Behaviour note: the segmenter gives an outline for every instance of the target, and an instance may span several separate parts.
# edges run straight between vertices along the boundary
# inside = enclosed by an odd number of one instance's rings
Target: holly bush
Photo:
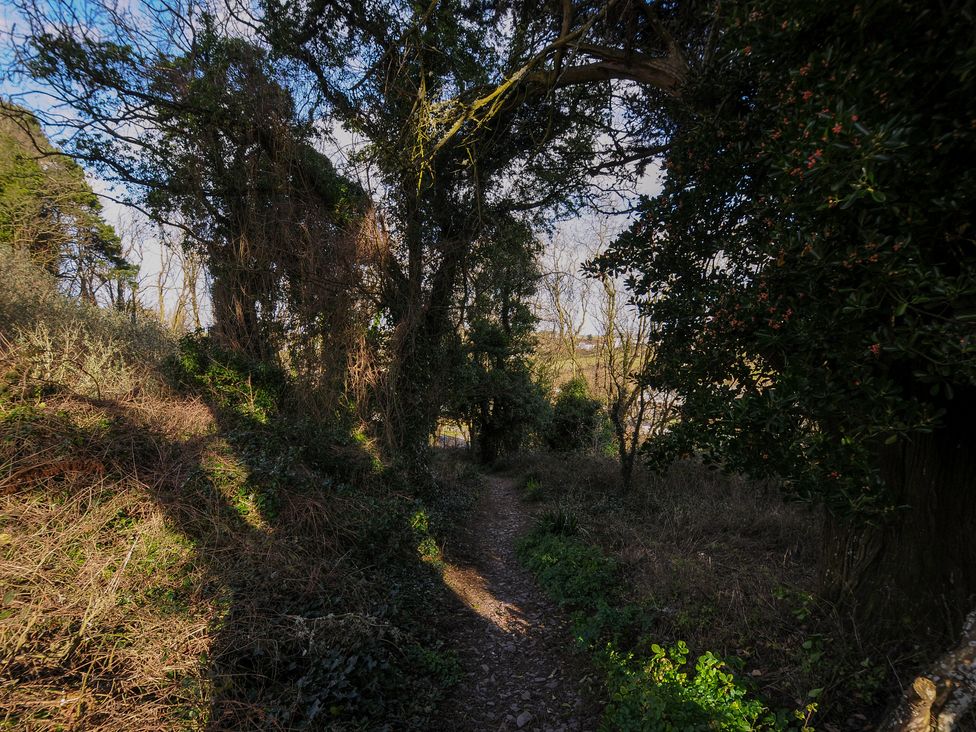
[[[683,423],[668,438],[677,449],[700,448],[735,469],[783,477],[793,497],[820,500],[844,515],[880,518],[899,504],[880,479],[877,458],[884,448],[938,428],[971,397],[976,380],[976,259],[971,213],[976,209],[976,80],[972,6],[959,0],[933,8],[902,0],[850,3],[813,0],[752,0],[721,5],[725,25],[705,66],[672,105],[675,124],[661,195],[643,201],[634,223],[599,263],[604,269],[629,272],[631,286],[660,324],[650,382],[677,389],[684,396]]]

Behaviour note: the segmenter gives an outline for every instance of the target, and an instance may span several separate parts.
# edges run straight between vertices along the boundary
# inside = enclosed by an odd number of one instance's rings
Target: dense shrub
[[[165,361],[164,369],[171,383],[182,391],[203,396],[213,406],[238,451],[247,454],[252,467],[265,475],[270,483],[284,481],[296,488],[309,480],[306,466],[325,472],[340,482],[360,476],[379,473],[383,468],[348,413],[334,413],[325,416],[306,408],[311,395],[280,367],[223,350],[209,336],[194,334],[180,338],[178,351]]]
[[[175,350],[175,340],[169,331],[153,318],[90,305],[59,293],[54,278],[29,260],[26,255],[3,245],[0,249],[0,330],[4,379],[7,384],[19,383],[22,388],[41,391],[68,390],[79,395],[101,398],[127,394],[137,390],[155,389],[161,383],[154,376],[158,364]]]
[[[267,423],[276,413],[285,393],[288,378],[280,368],[220,349],[210,337],[199,335],[189,335],[180,339],[178,352],[167,362],[167,370],[174,381],[183,388],[194,388],[202,390],[222,408],[233,410],[260,423]]]
[[[601,425],[601,405],[599,401],[591,397],[586,381],[583,377],[575,377],[562,386],[553,406],[552,416],[546,435],[546,442],[551,449],[559,451],[583,450],[593,445]]]

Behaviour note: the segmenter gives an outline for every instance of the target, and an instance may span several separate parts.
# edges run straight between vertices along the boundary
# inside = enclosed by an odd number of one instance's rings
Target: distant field
[[[586,378],[592,393],[599,398],[600,392],[602,362],[598,336],[585,336],[581,338],[574,357],[558,339],[550,333],[537,333],[537,345],[532,358],[537,372],[548,376],[553,386],[557,388],[573,377],[577,370]]]

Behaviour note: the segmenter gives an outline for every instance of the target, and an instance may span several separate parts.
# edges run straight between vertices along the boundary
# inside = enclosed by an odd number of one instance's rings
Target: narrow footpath
[[[589,688],[597,683],[584,657],[575,650],[567,615],[548,599],[515,557],[515,542],[531,526],[531,516],[518,497],[512,480],[490,475],[485,496],[466,531],[462,546],[449,547],[444,580],[462,602],[452,624],[454,646],[459,651],[463,677],[443,707],[438,729],[500,732],[511,730],[534,732],[590,732],[598,728],[599,712]]]

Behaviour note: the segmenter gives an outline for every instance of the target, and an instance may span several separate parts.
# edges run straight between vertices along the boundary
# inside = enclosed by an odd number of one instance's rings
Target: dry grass
[[[174,392],[159,374],[160,360],[176,347],[161,328],[63,299],[43,275],[0,251],[0,597],[0,730],[359,729],[371,719],[402,715],[402,727],[416,726],[415,711],[432,697],[430,677],[416,673],[416,687],[404,691],[399,666],[417,640],[396,625],[383,571],[399,571],[399,599],[409,594],[402,585],[417,558],[404,508],[364,485],[339,491],[334,479],[301,462],[298,435],[223,412],[201,399]],[[349,465],[370,460],[359,454],[344,458]]]
[[[87,404],[56,402],[40,410],[4,410],[4,440],[0,460],[4,473],[0,559],[0,586],[4,587],[0,642],[4,680],[0,707],[3,724],[16,729],[159,729],[185,720],[199,711],[208,683],[198,659],[208,652],[211,639],[207,631],[217,611],[199,593],[205,572],[195,559],[192,543],[166,520],[165,512],[152,500],[149,481],[160,478],[153,470],[139,476],[115,463],[114,446],[107,445],[106,415]],[[16,478],[27,468],[39,477],[30,481]]]
[[[124,396],[136,391],[159,390],[162,382],[154,376],[157,365],[176,350],[175,337],[152,317],[103,309],[59,295],[53,277],[31,264],[24,253],[0,246],[0,365],[8,385],[18,384],[22,390],[38,388],[68,390],[80,395],[104,398]]]
[[[206,631],[211,619],[204,604],[192,603],[178,613],[169,610],[163,601],[170,576],[180,574],[184,583],[199,584],[199,571],[193,567],[190,548],[167,528],[160,511],[146,511],[137,487],[106,483],[92,484],[82,478],[64,481],[55,495],[45,491],[25,501],[20,495],[3,498],[5,544],[0,569],[0,582],[4,587],[4,618],[0,626],[0,645],[3,649],[3,723],[18,729],[161,729],[198,710],[206,693],[206,679],[197,661],[211,643]]]
[[[398,524],[397,507],[370,497],[368,490],[336,492],[332,478],[302,463],[292,439],[171,389],[159,372],[161,360],[176,350],[173,338],[153,322],[82,305],[58,295],[52,280],[9,251],[0,251],[0,580],[0,729],[34,730],[293,729],[362,727],[359,720],[398,713],[377,696],[412,639],[372,609],[389,604],[377,562],[410,546],[407,520]],[[423,704],[430,691],[413,690],[402,695],[402,705]],[[346,463],[368,462],[368,456],[346,456]]]
[[[361,569],[348,551],[367,508],[354,498],[280,490],[274,518],[263,513],[245,489],[248,468],[219,435],[207,408],[199,400],[149,397],[106,404],[70,396],[48,400],[43,408],[0,409],[3,440],[0,450],[0,583],[3,605],[0,614],[0,728],[23,729],[150,730],[188,728],[249,729],[288,728],[265,717],[269,702],[283,708],[282,721],[300,713],[301,694],[284,695],[271,678],[295,658],[332,653],[356,643],[351,631],[363,624],[392,638],[396,632],[362,612],[377,589],[357,584]],[[343,616],[319,612],[340,596]]]
[[[725,658],[742,658],[747,673],[770,702],[787,707],[808,702],[807,693],[825,686],[821,707],[826,730],[865,728],[869,714],[877,714],[887,689],[898,682],[891,672],[891,663],[881,649],[863,647],[857,634],[831,607],[813,597],[820,540],[820,515],[810,507],[782,502],[774,489],[721,473],[695,461],[680,462],[663,475],[639,474],[630,495],[621,495],[616,462],[594,456],[526,455],[507,467],[506,471],[523,479],[534,476],[541,484],[541,512],[559,506],[574,512],[588,538],[620,562],[625,599],[644,608],[653,641],[664,644],[684,639],[695,653],[710,650]]]

